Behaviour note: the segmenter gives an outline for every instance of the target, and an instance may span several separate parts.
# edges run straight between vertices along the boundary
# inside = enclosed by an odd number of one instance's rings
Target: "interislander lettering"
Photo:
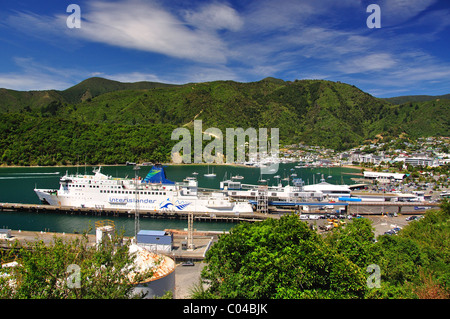
[[[133,198],[109,198],[109,202],[112,203],[135,203],[137,199]],[[138,203],[151,204],[155,203],[156,201],[157,200],[145,199],[141,199],[137,200]]]

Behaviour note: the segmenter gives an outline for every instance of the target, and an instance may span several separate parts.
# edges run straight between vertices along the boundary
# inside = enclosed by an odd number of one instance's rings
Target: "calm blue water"
[[[28,167],[21,168],[0,168],[0,202],[36,204],[41,204],[32,189],[36,188],[59,188],[59,178],[67,172],[70,174],[83,173],[91,174],[93,167],[42,167],[38,168]],[[94,227],[96,221],[102,219],[113,219],[118,230],[124,230],[126,236],[132,236],[134,232],[134,218],[105,216],[78,215],[46,213],[9,212],[0,212],[0,228],[5,228],[35,231],[46,230],[52,232],[82,232]],[[216,177],[210,179],[202,175],[208,172],[208,165],[172,165],[165,168],[167,179],[174,181],[181,181],[188,176],[193,176],[192,172],[198,172],[199,187],[217,189],[219,188],[219,182],[223,180],[225,176],[230,177],[238,174],[244,176],[242,183],[256,184],[261,175],[258,168],[217,165],[209,165],[209,171],[216,173]],[[352,184],[351,175],[345,175],[341,173],[359,172],[355,169],[341,168],[294,168],[295,164],[281,164],[277,173],[272,175],[262,175],[269,181],[269,185],[276,183],[275,174],[285,177],[295,172],[298,178],[302,178],[306,184],[317,183],[323,174],[327,182],[334,184]],[[187,220],[155,219],[141,218],[140,223],[141,229],[163,230],[168,228],[175,229],[182,229],[187,228]],[[135,173],[132,166],[107,166],[102,168],[103,173],[117,177],[134,177]],[[193,227],[199,230],[228,230],[235,224],[223,222],[195,222]],[[151,167],[141,167],[139,174],[142,178],[146,176]],[[330,174],[332,178],[327,178]]]

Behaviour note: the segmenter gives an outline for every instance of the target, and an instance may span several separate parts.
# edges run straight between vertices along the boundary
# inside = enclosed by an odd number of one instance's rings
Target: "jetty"
[[[216,213],[204,212],[180,211],[164,210],[146,210],[138,209],[139,217],[171,219],[187,219],[189,214],[193,215],[195,220],[200,221],[240,222],[241,221],[252,222],[264,220],[268,218],[273,218],[273,216],[257,212],[248,213],[238,212],[233,213],[227,212],[220,212]],[[119,217],[117,216],[131,217],[135,217],[135,210],[115,208],[93,207],[75,207],[33,204],[13,203],[0,203],[0,211],[19,211],[39,213],[50,213],[75,214],[101,216],[110,216]]]

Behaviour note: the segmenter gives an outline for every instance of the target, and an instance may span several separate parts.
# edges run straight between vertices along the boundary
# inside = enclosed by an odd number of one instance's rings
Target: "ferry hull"
[[[35,192],[43,204],[48,204],[54,206],[60,206],[76,208],[99,208],[128,210],[149,211],[186,211],[212,213],[252,213],[253,209],[251,204],[247,202],[231,202],[221,199],[199,199],[194,197],[179,199],[175,198],[173,199],[161,196],[149,198],[150,197],[137,199],[137,205],[135,198],[105,197],[102,199],[97,198],[93,200],[89,198],[75,198],[62,194],[58,191],[39,189],[34,189]]]
[[[41,202],[50,205],[77,208],[114,209],[148,211],[176,211],[214,213],[253,213],[253,206],[247,201],[234,201],[221,192],[206,193],[198,192],[198,185],[196,180],[189,180],[185,183],[176,183],[166,180],[163,166],[154,166],[145,179],[125,179],[115,178],[102,174],[99,169],[94,171],[95,175],[80,175],[72,176],[66,175],[60,178],[60,189],[34,189]]]

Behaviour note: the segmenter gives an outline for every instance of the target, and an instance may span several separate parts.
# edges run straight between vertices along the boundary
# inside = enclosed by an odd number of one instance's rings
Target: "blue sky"
[[[258,81],[269,76],[291,81],[298,79],[323,79],[349,83],[377,97],[424,94],[434,95],[450,93],[450,1],[444,0],[242,0],[226,1],[144,0],[68,0],[35,1],[31,0],[0,0],[0,87],[18,90],[66,89],[89,77],[98,76],[125,82],[148,81],[180,83],[228,80],[243,82]],[[81,28],[67,28],[67,19],[71,13],[65,12],[69,4],[78,4],[81,10]],[[368,28],[366,21],[370,14],[366,10],[371,3],[379,5],[381,12],[381,28]]]

